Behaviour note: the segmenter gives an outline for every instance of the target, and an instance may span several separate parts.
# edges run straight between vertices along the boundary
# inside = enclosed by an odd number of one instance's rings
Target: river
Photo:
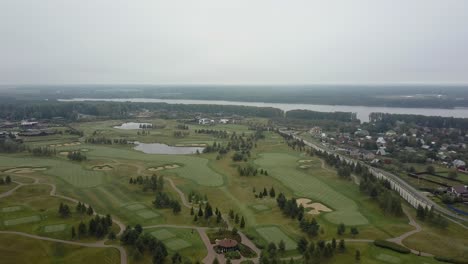
[[[107,99],[85,98],[74,98],[72,99],[59,99],[59,101],[101,101],[124,102],[142,102],[157,103],[180,104],[201,104],[224,105],[235,105],[261,107],[271,107],[280,109],[286,111],[301,109],[323,112],[353,112],[357,114],[357,118],[363,122],[369,121],[369,114],[373,112],[379,112],[395,114],[412,114],[428,116],[438,116],[449,117],[468,118],[468,108],[441,109],[439,108],[412,108],[390,107],[351,106],[341,105],[326,105],[304,104],[274,103],[252,102],[225,101],[217,100],[199,100],[177,99],[162,99],[140,98],[115,98]]]

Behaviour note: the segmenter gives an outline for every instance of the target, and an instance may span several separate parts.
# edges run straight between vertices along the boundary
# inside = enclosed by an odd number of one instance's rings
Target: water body
[[[85,98],[76,98],[72,99],[61,99],[58,101],[101,101],[124,102],[146,102],[176,104],[197,104],[232,105],[250,106],[259,107],[271,107],[280,109],[286,111],[301,109],[323,112],[353,112],[357,114],[357,118],[363,122],[369,121],[369,114],[373,112],[378,112],[396,114],[412,114],[428,116],[438,116],[449,117],[468,118],[468,108],[441,109],[437,108],[412,108],[390,107],[349,106],[341,105],[325,105],[303,104],[274,103],[252,102],[225,101],[217,100],[197,100],[175,99],[162,99],[140,98],[123,98],[107,99]]]
[[[126,122],[128,123],[124,123],[119,126],[114,126],[114,128],[127,130],[140,129],[140,125],[144,126],[145,125],[150,127],[153,125],[149,123],[142,123],[130,122]]]
[[[147,154],[163,154],[176,155],[195,154],[197,151],[198,150],[201,154],[204,149],[203,147],[178,147],[170,146],[165,144],[157,143],[146,143],[134,142],[137,146],[133,149],[140,151],[141,151]]]

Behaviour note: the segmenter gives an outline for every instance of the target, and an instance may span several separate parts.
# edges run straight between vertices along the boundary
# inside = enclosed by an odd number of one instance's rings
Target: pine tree
[[[276,194],[275,195],[275,191],[273,187],[271,187],[269,194],[271,198],[275,198]]]
[[[236,212],[235,219],[235,223],[238,224],[240,219],[239,220],[239,216]]]
[[[12,183],[11,182],[11,178],[8,174],[5,179],[5,183],[8,184]]]
[[[243,216],[241,218],[240,224],[240,228],[244,228],[245,226],[245,220]]]
[[[87,214],[89,215],[93,215],[94,213],[94,211],[92,207],[90,205],[87,209]]]
[[[355,256],[355,260],[359,262],[361,258],[360,257],[360,251],[358,250],[356,250]]]
[[[297,249],[299,252],[299,253],[303,254],[307,249],[308,243],[306,239],[302,237],[299,241],[297,245]]]
[[[194,215],[194,211],[193,207],[191,207],[190,214],[190,215]]]
[[[278,245],[278,248],[279,252],[283,253],[284,251],[285,253],[285,242],[282,240],[281,239]]]
[[[345,250],[345,243],[344,239],[341,239],[339,243],[339,250],[342,252],[346,251]]]
[[[71,233],[71,237],[73,240],[76,236],[76,233],[75,228],[76,227],[72,226]]]

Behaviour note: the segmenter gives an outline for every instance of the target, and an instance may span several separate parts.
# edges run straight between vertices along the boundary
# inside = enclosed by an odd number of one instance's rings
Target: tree
[[[425,219],[426,212],[424,208],[419,204],[417,208],[417,218],[421,220],[422,221],[426,220]]]
[[[219,260],[216,258],[215,258],[212,263],[213,264],[219,264]]]
[[[201,217],[204,215],[203,212],[202,208],[200,207],[198,211],[198,216]]]
[[[135,228],[135,230],[138,234],[142,234],[143,230],[143,228],[140,224],[136,224],[134,230]]]
[[[339,250],[342,252],[346,251],[345,250],[345,243],[344,239],[341,239],[339,243]]]
[[[82,222],[81,221],[78,227],[78,235],[81,237],[85,235],[86,233],[86,225]]]
[[[352,227],[350,231],[353,236],[355,236],[359,234],[359,232],[357,228],[356,227]]]
[[[235,223],[238,224],[240,219],[239,220],[239,216],[236,212],[235,219]]]
[[[233,227],[231,231],[231,234],[234,236],[238,234],[238,231],[236,227]]]
[[[182,257],[177,251],[172,257],[171,259],[173,264],[178,264],[182,263]]]
[[[456,171],[451,171],[448,173],[448,177],[451,179],[456,179],[458,176]]]
[[[72,226],[71,233],[71,237],[73,240],[76,236],[76,233],[75,228],[76,227]]]
[[[194,211],[193,207],[191,207],[190,214],[190,215],[194,215]]]
[[[435,168],[431,165],[430,165],[426,167],[426,172],[429,174],[434,174],[435,172]]]
[[[271,187],[269,194],[271,198],[275,198],[276,194],[275,195],[275,191],[273,187]]]
[[[279,252],[284,253],[285,251],[285,242],[282,240],[281,239],[278,245],[278,248]]]
[[[172,209],[174,214],[178,214],[181,210],[181,206],[178,201],[174,201],[172,205]]]
[[[302,254],[306,251],[308,244],[308,242],[303,236],[299,241],[297,245],[297,250]]]
[[[8,174],[5,179],[5,183],[8,184],[12,183],[11,182],[11,178]]]
[[[240,228],[244,228],[245,226],[245,220],[243,216],[241,218],[240,224]]]
[[[346,227],[345,226],[343,223],[340,223],[337,228],[337,234],[339,235],[343,235],[345,232]]]
[[[337,239],[333,238],[331,244],[332,248],[335,249],[336,249],[337,243],[336,245],[336,240]]]
[[[229,215],[229,216],[231,219],[232,221],[234,218],[234,211],[231,209],[230,208]]]
[[[355,260],[358,261],[360,261],[360,251],[358,250],[356,250],[355,256]]]
[[[108,236],[109,239],[111,240],[115,240],[116,239],[116,235],[114,231],[111,231]]]
[[[90,205],[87,210],[87,214],[89,215],[93,215],[94,213],[94,211],[92,207]]]

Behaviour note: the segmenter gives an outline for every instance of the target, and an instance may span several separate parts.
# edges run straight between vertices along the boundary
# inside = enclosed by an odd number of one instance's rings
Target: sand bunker
[[[69,152],[65,151],[61,152],[59,152],[60,155],[64,155],[65,156],[69,154]]]
[[[308,165],[300,165],[299,168],[304,169],[310,168],[312,166]]]
[[[157,167],[153,167],[146,169],[149,171],[161,171],[167,169],[172,169],[179,168],[180,166],[176,164],[171,164],[173,165],[166,165]]]
[[[179,147],[206,147],[206,144],[202,143],[198,144],[196,143],[192,143],[194,144],[177,144],[174,146]]]
[[[57,147],[70,146],[74,146],[82,144],[79,142],[72,142],[72,143],[56,144],[52,144],[48,146],[51,147]]]
[[[109,165],[98,165],[100,166],[95,166],[94,165],[93,170],[98,171],[107,171],[114,170],[112,169],[114,168]]]
[[[319,212],[332,212],[332,210],[324,205],[320,203],[311,203],[311,200],[306,198],[300,198],[296,200],[296,201],[299,207],[301,205],[306,209],[311,209],[307,212],[308,214],[317,215],[321,213]]]
[[[80,151],[84,152],[88,152],[90,150],[85,148],[84,149],[80,149]]]
[[[47,168],[43,168],[39,167],[40,168],[22,167],[24,168],[18,168],[10,169],[3,172],[10,173],[20,174],[33,173],[39,171],[43,171],[47,170]]]

